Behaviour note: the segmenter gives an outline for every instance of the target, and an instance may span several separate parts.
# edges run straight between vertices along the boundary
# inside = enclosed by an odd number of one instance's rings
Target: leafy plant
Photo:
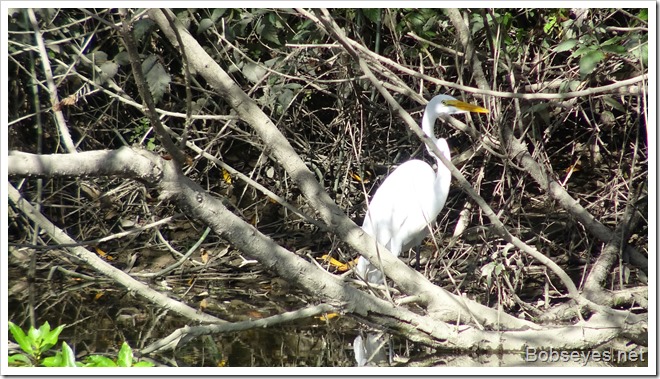
[[[75,361],[75,355],[73,351],[66,342],[62,342],[62,349],[57,352],[55,356],[51,357],[44,358],[42,362],[41,362],[43,366],[50,367],[76,367],[80,365]]]
[[[125,341],[120,348],[116,361],[105,356],[99,355],[93,355],[89,356],[84,359],[85,363],[82,365],[85,367],[151,367],[155,366],[151,362],[143,361],[134,361],[133,352],[129,345]]]
[[[66,342],[62,342],[62,349],[56,352],[54,356],[44,357],[45,353],[57,344],[59,335],[66,325],[61,325],[51,331],[48,321],[39,328],[30,327],[27,334],[16,324],[9,322],[9,330],[23,352],[9,356],[7,365],[14,366],[33,367],[37,366],[56,367],[153,367],[151,362],[134,360],[132,349],[125,341],[121,346],[116,361],[101,355],[92,355],[85,358],[84,363],[76,362],[74,352]]]
[[[496,277],[500,276],[505,269],[504,265],[501,263],[495,262],[491,262],[482,267],[481,274],[482,277],[486,277],[488,287],[492,286],[492,280],[494,276]]]
[[[133,132],[129,138],[129,143],[136,143],[140,142],[145,134],[149,132],[151,127],[150,122],[148,118],[145,117],[141,119],[139,124],[133,128]],[[153,134],[150,138],[146,139],[146,148],[151,151],[154,151],[156,146],[156,139]]]
[[[35,366],[42,362],[43,354],[57,343],[59,335],[65,326],[63,324],[52,331],[48,322],[44,322],[38,330],[32,326],[30,327],[27,334],[16,324],[9,322],[9,329],[13,337],[23,351],[23,353],[16,354],[9,357],[8,362],[11,365],[26,366]]]

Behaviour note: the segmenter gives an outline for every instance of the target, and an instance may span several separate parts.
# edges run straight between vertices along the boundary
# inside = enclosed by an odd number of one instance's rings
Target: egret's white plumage
[[[398,257],[402,251],[418,245],[428,233],[428,225],[434,221],[446,202],[451,180],[451,174],[449,170],[431,150],[427,148],[436,161],[437,171],[433,170],[426,162],[419,160],[410,160],[401,165],[390,174],[377,190],[370,203],[362,227],[365,232],[369,234]],[[422,121],[422,129],[438,148],[445,158],[450,159],[450,151],[446,139],[436,138],[434,132],[434,123],[439,116],[470,112],[489,113],[486,109],[459,101],[449,95],[437,95],[426,106]],[[359,257],[356,270],[358,275],[371,283],[384,284],[383,272],[363,257]]]

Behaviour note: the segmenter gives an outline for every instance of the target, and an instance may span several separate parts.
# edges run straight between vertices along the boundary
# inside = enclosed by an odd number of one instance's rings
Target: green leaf
[[[607,53],[610,53],[619,55],[623,55],[627,54],[627,50],[624,46],[618,45],[607,45],[601,47],[601,50]]]
[[[282,45],[278,37],[278,30],[272,25],[268,23],[263,26],[263,27],[260,34],[262,38],[273,43],[278,46]]]
[[[120,367],[131,367],[133,362],[133,354],[132,350],[129,345],[125,342],[124,342],[121,347],[118,354],[117,361],[117,365]]]
[[[24,354],[20,353],[18,354],[10,355],[8,358],[8,365],[11,366],[33,366],[32,362],[29,357]]]
[[[278,14],[272,12],[267,14],[267,19],[270,24],[278,30],[284,28],[284,25],[281,18],[280,18]]]
[[[548,22],[544,25],[543,29],[546,34],[550,32],[556,25],[556,20],[557,22],[556,16],[551,16],[548,18]]]
[[[130,59],[129,55],[127,51],[122,51],[117,54],[114,58],[114,62],[121,66],[127,65],[130,64]]]
[[[295,94],[292,90],[284,88],[282,88],[277,97],[277,102],[283,107],[288,107]]]
[[[202,34],[203,33],[209,28],[213,25],[214,25],[214,21],[208,18],[203,18],[199,23],[199,25],[196,33],[198,34]]]
[[[490,287],[492,283],[492,274],[495,267],[495,262],[491,262],[481,268],[481,277],[487,276],[486,277],[488,287]]]
[[[618,36],[613,37],[601,43],[601,48],[602,46],[613,45],[617,45],[622,43],[622,37]]]
[[[62,360],[63,366],[60,367],[76,367],[75,356],[74,352],[72,350],[66,342],[62,342]]]
[[[63,329],[64,329],[65,325],[60,325],[55,329],[42,335],[43,339],[43,341],[42,352],[48,349],[57,344],[58,340],[58,338]]]
[[[216,21],[221,17],[223,16],[227,9],[225,8],[217,8],[215,9],[214,9],[211,16],[211,20]]]
[[[50,333],[51,329],[49,323],[47,321],[39,327],[39,330],[41,338],[44,338]]]
[[[43,366],[48,367],[77,367],[75,360],[75,356],[73,352],[66,342],[63,342],[61,351],[58,351],[55,356],[45,358],[39,363]]]
[[[150,91],[153,96],[156,103],[160,101],[164,95],[169,91],[169,85],[172,79],[158,59],[157,55],[150,55],[142,64],[142,70],[148,83]]]
[[[32,347],[31,339],[29,339],[21,328],[12,322],[10,321],[8,324],[10,332],[23,351],[31,355],[34,355],[34,351]]]
[[[561,83],[559,89],[559,93],[564,93],[572,91],[577,91],[581,83],[581,81],[577,80],[572,80],[570,81],[565,81]]]
[[[502,15],[500,22],[501,25],[506,28],[509,28],[511,24],[513,17],[510,12],[506,12],[506,13]]]
[[[564,41],[558,45],[553,49],[556,52],[562,52],[567,51],[573,49],[577,44],[579,42],[575,39],[569,39],[571,40]]]
[[[626,111],[625,107],[618,101],[610,96],[608,95],[602,97],[605,103],[609,105],[613,108],[623,113],[627,112]]]
[[[648,9],[641,9],[638,15],[637,15],[641,20],[648,21]]]
[[[64,367],[63,362],[62,354],[61,352],[57,352],[55,356],[49,357],[44,358],[40,363],[41,366],[50,367]]]
[[[152,367],[156,366],[151,362],[145,361],[141,361],[134,364],[133,367]]]
[[[611,38],[604,42],[600,45],[601,49],[606,52],[622,55],[627,54],[627,50],[625,46],[623,46],[623,40],[621,36],[616,36]]]
[[[42,341],[41,330],[46,327],[50,329],[48,322],[47,322],[38,329],[34,328],[34,325],[29,328],[27,336],[29,340],[33,347],[37,348],[39,351],[42,345]],[[38,350],[37,353],[39,352]]]
[[[436,16],[431,16],[424,25],[422,29],[426,32],[435,27],[436,27],[437,23],[437,19]]]
[[[267,70],[259,65],[255,63],[251,62],[246,62],[246,63],[241,70],[246,79],[253,83],[256,83],[266,74]]]
[[[380,21],[381,15],[381,9],[379,8],[363,8],[362,11],[363,15],[370,21],[375,24],[376,24]]]
[[[644,66],[648,66],[648,44],[643,44],[636,48],[631,51],[631,55],[642,61],[644,65]]]
[[[422,14],[418,12],[411,12],[406,18],[411,24],[411,25],[415,27],[413,31],[417,32],[419,27],[425,24],[426,23],[426,19],[423,14]]]
[[[117,367],[117,364],[109,358],[104,356],[98,355],[92,355],[85,358],[85,362],[84,366],[87,367]]]
[[[488,276],[492,275],[494,269],[495,269],[496,264],[495,262],[491,262],[482,267],[481,272],[481,276]]]
[[[596,48],[596,46],[590,45],[586,46],[583,46],[579,48],[571,54],[571,57],[579,57],[595,50]]]
[[[133,24],[133,34],[136,40],[140,41],[144,36],[148,34],[155,25],[155,23],[153,20],[146,18],[142,18]]]
[[[605,56],[603,52],[596,50],[594,50],[582,56],[579,63],[580,69],[580,75],[583,77],[593,72],[597,65],[602,61]]]

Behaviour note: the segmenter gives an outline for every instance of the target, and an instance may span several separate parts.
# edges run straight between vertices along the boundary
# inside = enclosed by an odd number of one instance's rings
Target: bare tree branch
[[[148,346],[141,350],[141,354],[148,354],[155,351],[161,352],[171,350],[183,345],[189,340],[201,336],[211,334],[230,333],[245,330],[260,328],[266,328],[307,318],[335,311],[334,307],[327,304],[320,304],[298,310],[284,313],[262,319],[215,325],[187,326],[177,329],[169,335],[152,343]]]
[[[553,345],[569,349],[584,347],[585,343],[597,345],[614,337],[622,331],[632,333],[645,326],[643,319],[623,312],[616,313],[607,318],[597,317],[582,325],[544,329],[534,324],[520,320],[516,323],[510,321],[511,317],[501,312],[498,332],[462,325],[460,333],[453,332],[451,327],[433,318],[418,315],[403,308],[395,306],[359,290],[278,245],[271,239],[227,210],[219,200],[210,196],[196,184],[180,174],[171,161],[166,161],[146,151],[136,152],[127,148],[122,150],[120,157],[126,161],[148,159],[164,173],[159,182],[150,184],[172,191],[174,187],[179,188],[176,195],[168,193],[167,197],[173,197],[189,215],[209,225],[214,231],[258,260],[268,269],[278,273],[282,278],[298,285],[315,297],[323,300],[330,306],[377,324],[381,327],[391,331],[402,333],[412,340],[431,346],[451,346],[457,349],[469,349],[475,346],[492,351],[519,351],[526,346],[542,348],[552,341]],[[216,318],[196,312],[190,315],[190,309],[150,289],[121,271],[114,268],[92,253],[78,247],[70,248],[74,255],[97,270],[140,294],[149,300],[157,299],[157,303],[193,319],[209,322],[219,322]],[[34,210],[12,186],[9,199],[32,219],[37,220],[56,241],[63,243],[71,243],[71,239]],[[79,153],[74,155],[60,155],[59,163],[66,161],[65,157],[82,158],[89,153]],[[499,320],[477,315],[477,319],[488,321],[489,327]],[[507,325],[521,330],[508,331],[501,329]],[[50,166],[56,172],[57,162]],[[175,338],[170,342],[177,343],[179,339]],[[240,323],[231,327],[242,327]],[[581,339],[572,337],[582,335]],[[10,159],[9,167],[13,167]]]

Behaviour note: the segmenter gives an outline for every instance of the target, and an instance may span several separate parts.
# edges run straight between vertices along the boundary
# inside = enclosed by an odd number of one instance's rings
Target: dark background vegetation
[[[179,9],[174,12],[210,54],[272,119],[342,209],[360,225],[366,208],[365,194],[373,194],[391,168],[414,157],[431,161],[417,137],[411,134],[345,52],[314,23],[293,9]],[[516,136],[527,143],[532,153],[598,221],[614,230],[633,194],[644,216],[627,241],[642,252],[647,250],[646,192],[648,183],[645,82],[611,91],[564,99],[516,99],[480,95],[438,86],[393,68],[394,77],[382,73],[397,101],[419,121],[424,107],[415,97],[395,89],[410,88],[426,99],[442,92],[491,109],[491,116],[467,118],[477,131],[498,140],[498,122],[513,125]],[[489,84],[494,92],[557,93],[597,88],[647,73],[647,12],[639,9],[472,9],[463,11]],[[63,111],[79,151],[137,146],[164,153],[143,111],[119,98],[140,99],[120,35],[92,15],[110,22],[120,22],[114,10],[41,9],[36,12],[50,60]],[[35,263],[24,247],[50,244],[23,216],[9,208],[10,269],[9,319],[18,324],[70,324],[65,333],[81,351],[94,352],[116,349],[124,339],[137,348],[182,322],[173,318],[161,323],[157,311],[107,282],[81,282],[53,268],[60,267],[94,276],[95,272],[73,264],[57,249],[38,249]],[[531,304],[547,295],[545,268],[521,253],[502,254],[505,243],[488,232],[488,222],[476,208],[465,236],[451,239],[460,212],[471,199],[454,185],[439,219],[438,252],[432,242],[423,247],[422,271],[437,284],[514,315],[526,312],[514,298]],[[570,274],[577,285],[603,246],[523,172],[482,148],[454,163],[515,234],[550,257]],[[120,178],[10,179],[25,197],[37,200],[42,213],[77,241],[92,240],[177,214],[174,205],[162,203],[141,183]],[[402,66],[444,81],[476,87],[453,27],[441,9],[337,9],[330,12],[349,38]],[[230,320],[270,315],[297,307],[311,300],[253,264],[243,265],[245,257],[232,247],[205,269],[189,264],[166,277],[172,295],[196,307],[206,295],[212,304],[205,310]],[[189,141],[307,212],[299,190],[263,152],[268,148],[199,77],[192,75],[193,115],[229,116],[193,120],[187,129]],[[51,103],[33,33],[24,11],[9,14],[9,149],[42,154],[64,153],[50,111]],[[345,262],[357,254],[296,216],[206,158],[190,151],[185,174],[225,201],[230,209],[290,250],[316,258],[328,253]],[[218,365],[235,349],[248,349],[254,360],[228,362],[235,365],[322,365],[351,364],[340,326],[356,327],[349,320],[300,326],[298,342],[281,341],[262,355],[264,335],[237,334],[220,345],[228,347],[203,364]],[[162,118],[178,134],[186,127],[186,90],[181,55],[161,36],[151,20],[141,19],[133,29],[143,60],[150,62],[151,88],[159,109],[171,112]],[[196,221],[180,216],[159,230],[110,241],[88,247],[106,253],[115,267],[155,270],[157,257],[170,256],[164,241],[183,253],[204,230]],[[623,263],[615,265],[606,288],[612,289],[638,285],[646,279],[641,269]],[[436,134],[448,139],[454,157],[479,145],[473,137],[441,123]],[[325,337],[341,356],[303,357],[301,351],[314,351],[319,335],[311,331],[317,324],[327,328]],[[203,246],[221,252],[226,243],[211,234]],[[298,347],[283,355],[270,353]],[[302,339],[312,347],[300,349]]]

